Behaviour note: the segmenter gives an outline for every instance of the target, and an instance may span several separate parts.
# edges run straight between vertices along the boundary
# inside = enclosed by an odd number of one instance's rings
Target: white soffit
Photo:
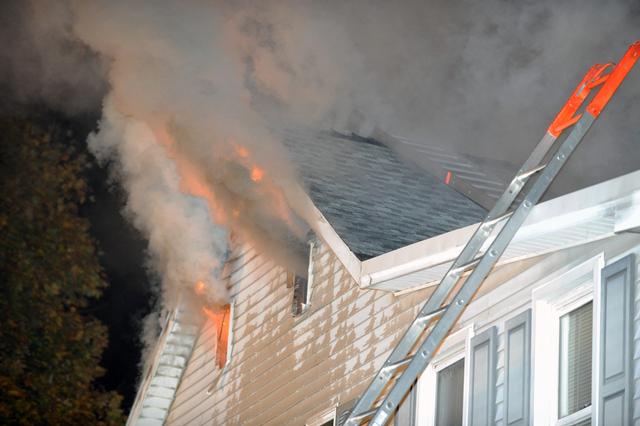
[[[605,238],[640,226],[640,170],[545,202],[536,206],[499,261],[501,265]],[[361,287],[395,292],[412,290],[435,284],[441,279],[473,233],[478,224],[476,224],[410,245],[362,262]]]
[[[169,316],[157,343],[153,353],[143,381],[140,385],[132,408],[126,423],[127,426],[162,426],[165,422],[179,384],[195,344],[199,330],[199,324],[194,323],[181,309],[176,309]]]

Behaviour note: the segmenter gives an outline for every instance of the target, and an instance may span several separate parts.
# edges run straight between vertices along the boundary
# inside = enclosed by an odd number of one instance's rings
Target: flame
[[[236,149],[236,152],[240,158],[248,158],[249,154],[249,153],[248,149],[242,146],[238,146]]]
[[[163,145],[176,164],[178,168],[180,176],[180,189],[185,193],[194,196],[202,198],[206,201],[213,219],[215,223],[223,225],[228,223],[229,219],[226,211],[220,207],[216,200],[215,194],[202,176],[199,170],[191,165],[187,159],[182,156],[176,148],[176,144],[170,133],[166,128],[166,124],[160,123],[154,129],[154,133],[159,142]]]
[[[199,295],[203,295],[205,292],[206,288],[206,284],[202,281],[197,281],[194,288],[195,292]]]
[[[206,307],[201,308],[203,312],[213,324],[217,334],[216,345],[216,362],[219,368],[223,368],[226,363],[228,355],[227,351],[228,345],[230,321],[230,305],[228,304],[216,311]]]
[[[264,175],[264,170],[260,168],[257,166],[253,166],[251,172],[251,179],[255,182],[259,182],[263,179]]]

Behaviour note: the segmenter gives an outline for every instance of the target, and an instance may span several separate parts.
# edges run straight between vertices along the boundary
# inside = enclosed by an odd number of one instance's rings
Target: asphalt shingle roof
[[[362,260],[380,255],[393,250],[482,220],[486,213],[484,209],[426,172],[403,163],[390,148],[372,140],[329,133],[288,132],[285,143],[293,158],[311,199],[356,256]]]

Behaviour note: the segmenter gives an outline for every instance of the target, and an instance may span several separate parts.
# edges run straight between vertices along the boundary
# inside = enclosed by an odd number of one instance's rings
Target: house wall
[[[292,289],[286,287],[286,271],[246,246],[231,264],[231,295],[235,304],[231,361],[214,391],[208,396],[207,390],[217,377],[214,360],[214,333],[209,323],[203,328],[171,408],[167,423],[171,425],[228,424],[300,425],[323,410],[354,398],[359,395],[380,366],[427,296],[424,290],[397,297],[390,293],[359,290],[356,283],[324,243],[320,242],[313,253],[314,277],[309,311],[295,319],[291,314]]]
[[[574,248],[551,254],[522,270],[521,274],[504,281],[500,287],[494,287],[492,291],[477,299],[469,306],[458,323],[458,328],[472,327],[474,334],[479,334],[493,326],[497,327],[497,370],[495,376],[495,426],[502,426],[506,424],[504,416],[505,344],[505,322],[532,307],[532,293],[533,289],[583,262],[602,253],[606,266],[630,253],[636,253],[636,260],[640,260],[640,238],[636,235],[626,234]],[[633,402],[632,406],[634,425],[640,426],[640,267],[637,261],[636,268],[633,359]],[[544,424],[536,421],[534,415],[534,424]]]
[[[313,253],[314,280],[309,311],[296,319],[290,314],[292,289],[286,287],[286,271],[248,247],[242,248],[231,264],[230,285],[235,307],[231,360],[221,378],[215,368],[215,334],[209,323],[203,328],[178,390],[167,420],[168,425],[230,424],[299,425],[326,409],[357,397],[375,374],[428,295],[429,288],[399,296],[385,292],[360,289],[326,245],[320,242]],[[470,305],[457,328],[471,325],[477,334],[496,324],[498,330],[495,425],[503,425],[504,351],[504,322],[531,306],[531,290],[541,281],[561,272],[568,265],[604,252],[606,264],[632,250],[638,251],[639,236],[623,235],[524,262],[494,275],[484,287],[493,289],[487,297],[481,297]],[[640,315],[640,281],[636,293],[634,372],[634,423],[640,426]],[[206,392],[216,379],[220,379],[211,393]]]

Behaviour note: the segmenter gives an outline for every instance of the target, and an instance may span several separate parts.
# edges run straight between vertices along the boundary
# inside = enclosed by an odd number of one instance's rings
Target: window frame
[[[599,254],[533,289],[532,294],[532,370],[531,379],[533,384],[532,393],[532,413],[535,413],[535,424],[547,424],[557,426],[567,426],[590,418],[593,423],[597,419],[598,391],[597,381],[599,364],[599,349],[600,329],[599,324],[600,272],[604,264],[604,256]],[[560,337],[560,317],[590,302],[593,302],[592,333],[592,358],[591,405],[562,418],[558,418],[559,391]]]
[[[287,286],[292,288],[291,309],[291,315],[295,318],[299,318],[304,316],[308,312],[311,305],[311,300],[314,278],[313,258],[316,247],[316,243],[314,239],[310,239],[307,244],[309,253],[307,261],[307,276],[305,279],[305,283],[304,300],[302,304],[302,307],[299,312],[295,312],[294,308],[295,306],[296,291],[295,282],[298,276],[295,272],[290,272],[287,278],[292,284]]]
[[[314,415],[308,420],[305,422],[305,426],[320,426],[324,425],[327,421],[333,421],[333,425],[335,426],[336,418],[335,420],[336,414],[336,405],[332,405],[327,408],[321,411]]]
[[[463,398],[462,402],[463,421],[463,425],[467,425],[468,407],[468,400],[470,373],[468,362],[470,354],[470,341],[473,336],[473,324],[470,324],[451,334],[444,343],[442,348],[418,379],[417,388],[417,397],[416,426],[436,426],[437,386],[438,388],[437,378],[440,371],[463,359],[465,360],[463,378]]]

